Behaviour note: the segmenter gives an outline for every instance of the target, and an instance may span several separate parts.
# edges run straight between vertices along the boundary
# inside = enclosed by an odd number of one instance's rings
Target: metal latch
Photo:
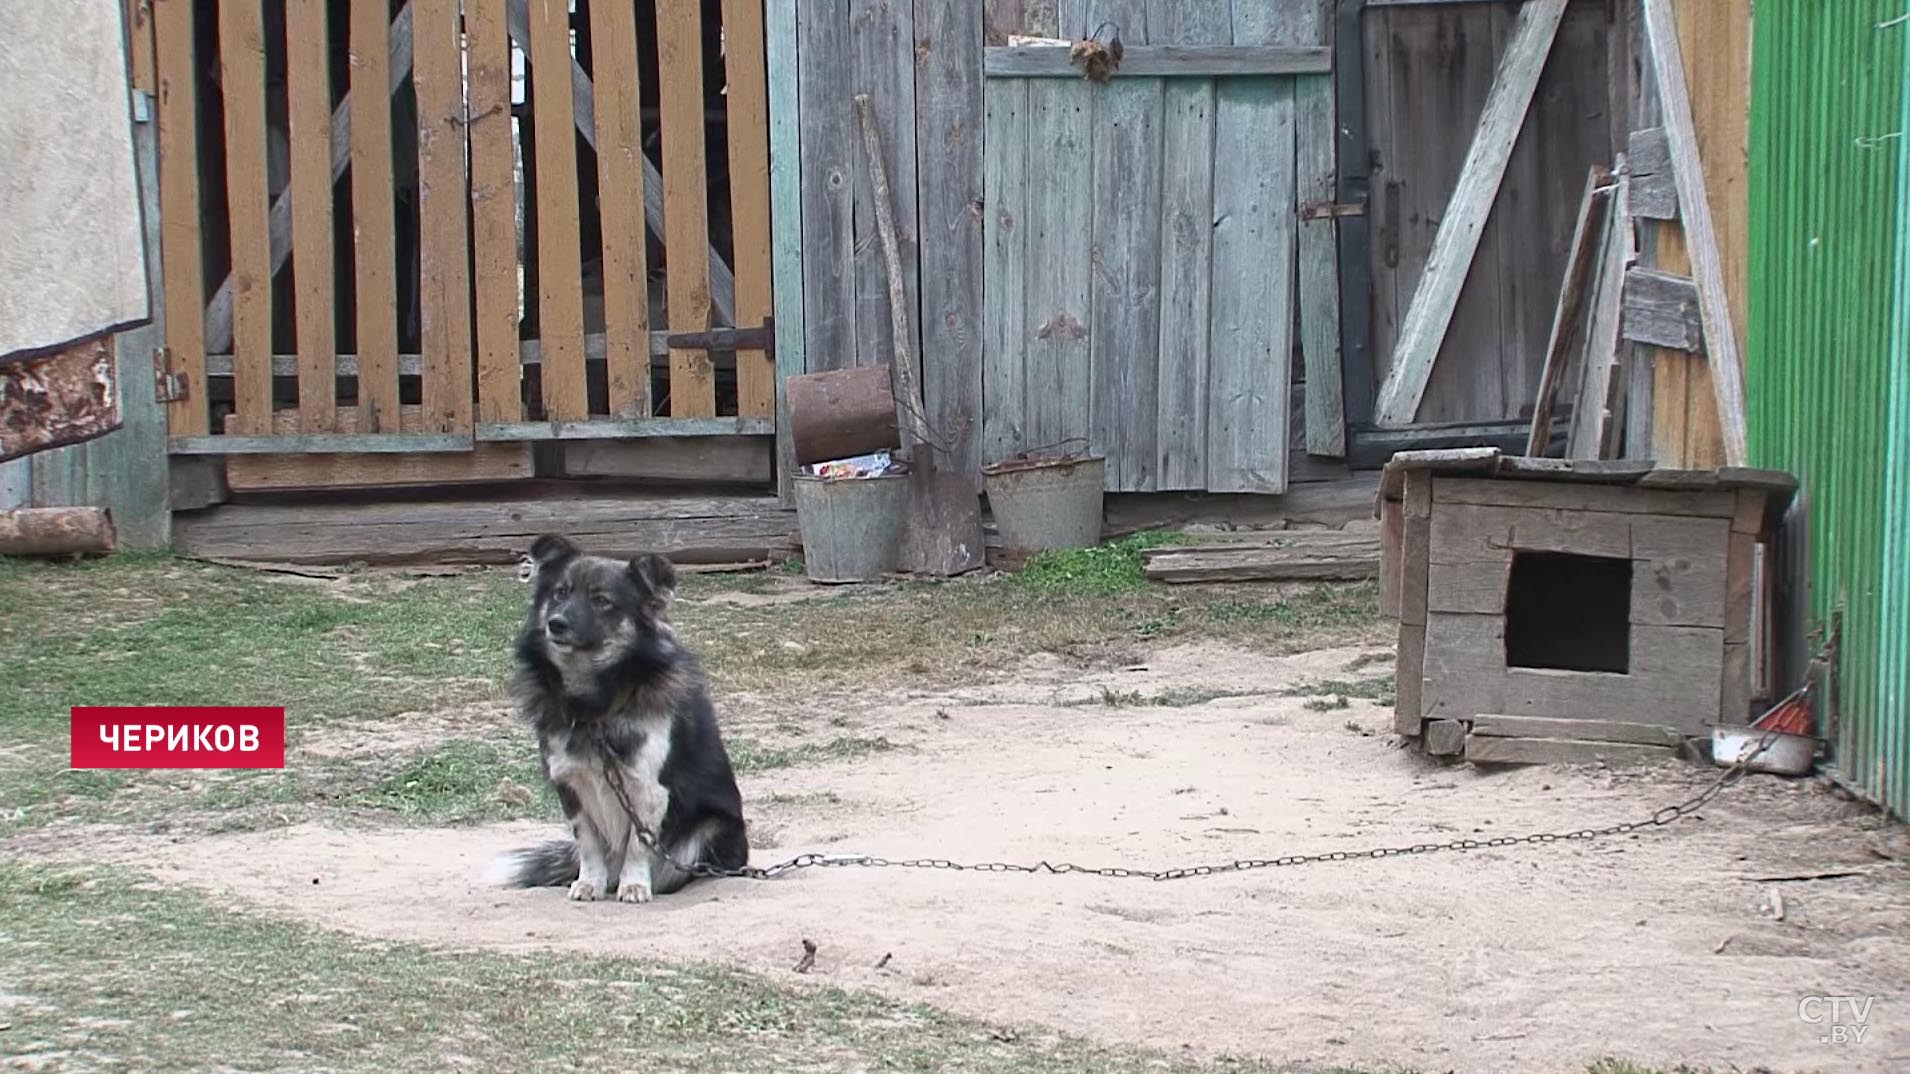
[[[156,401],[160,403],[172,403],[186,400],[189,396],[189,381],[185,375],[170,370],[170,349],[165,347],[154,348],[153,355]]]
[[[1303,206],[1300,215],[1303,220],[1314,220],[1364,216],[1366,212],[1366,202],[1320,202]]]

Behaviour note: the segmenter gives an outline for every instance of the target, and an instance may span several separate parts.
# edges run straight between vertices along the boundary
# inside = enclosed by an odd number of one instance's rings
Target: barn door
[[[1333,292],[1331,243],[1321,244],[1325,271],[1302,271],[1299,209],[1321,175],[1321,160],[1296,151],[1303,144],[1324,150],[1324,180],[1331,177],[1331,91],[1321,3],[1309,0],[1247,5],[1220,0],[1062,3],[1057,26],[1023,29],[1071,40],[1113,28],[1123,45],[1122,63],[1107,82],[1086,80],[1065,46],[1021,41],[986,50],[984,388],[986,457],[991,461],[1026,451],[1091,448],[1108,459],[1108,489],[1278,493],[1287,488],[1291,391],[1296,338],[1309,336],[1299,321],[1302,276]],[[1333,346],[1336,311],[1324,314],[1325,346]]]

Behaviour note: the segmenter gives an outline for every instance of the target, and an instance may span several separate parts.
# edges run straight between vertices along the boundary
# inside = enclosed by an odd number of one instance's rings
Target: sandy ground
[[[865,988],[1005,1023],[1041,1023],[1111,1043],[1456,1072],[1570,1072],[1599,1057],[1859,1074],[1910,1069],[1910,868],[1877,855],[1874,816],[1813,786],[1757,776],[1675,829],[1602,841],[1304,866],[1176,882],[863,869],[810,870],[769,883],[711,882],[647,906],[567,903],[560,891],[506,892],[481,888],[475,878],[492,854],[555,832],[545,825],[345,833],[313,828],[221,837],[138,852],[162,873],[305,919],[376,938],[504,949],[554,948],[734,964],[784,982]],[[1274,658],[1198,646],[1161,653],[1146,666],[1092,675],[1036,664],[1012,686],[856,702],[857,722],[903,747],[854,760],[766,773],[745,782],[759,863],[804,850],[1154,867],[1584,827],[1640,817],[1687,795],[1715,773],[1679,764],[1643,774],[1542,768],[1486,773],[1416,759],[1383,732],[1387,713],[1370,703],[1321,712],[1280,691],[1302,682],[1346,677],[1359,649]],[[1800,1000],[1810,996],[1875,996],[1862,1043],[1824,1043],[1833,1027],[1800,1019]],[[1060,705],[1101,693],[1223,687],[1246,695],[1187,707]],[[1847,867],[1859,877],[1778,883],[1754,878]],[[813,972],[793,974],[803,938],[819,945]],[[1784,919],[1772,914],[1770,891],[1783,892]]]

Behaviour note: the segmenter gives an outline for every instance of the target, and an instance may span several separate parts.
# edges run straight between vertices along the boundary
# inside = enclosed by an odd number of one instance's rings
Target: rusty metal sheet
[[[100,337],[48,355],[0,363],[0,462],[41,451],[94,439],[119,428],[122,423],[114,365],[114,346],[110,337]]]

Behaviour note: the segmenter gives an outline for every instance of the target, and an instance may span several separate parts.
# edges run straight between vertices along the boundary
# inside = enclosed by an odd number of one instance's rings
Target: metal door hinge
[[[183,401],[189,398],[189,382],[184,374],[173,372],[170,368],[170,352],[167,347],[154,348],[153,355],[156,401],[160,403],[170,403]]]

